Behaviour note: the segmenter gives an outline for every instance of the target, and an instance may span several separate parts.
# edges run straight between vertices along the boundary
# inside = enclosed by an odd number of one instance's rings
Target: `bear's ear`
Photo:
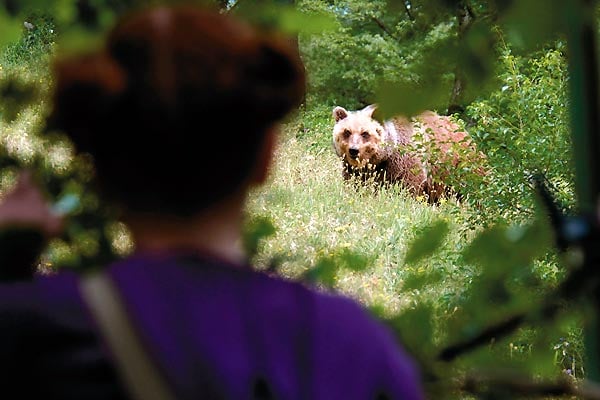
[[[344,119],[348,116],[348,112],[342,107],[341,107],[338,106],[333,109],[333,116],[335,120],[335,122],[337,122]]]
[[[370,118],[372,118],[373,114],[377,108],[377,106],[376,104],[372,104],[368,106],[359,111]]]

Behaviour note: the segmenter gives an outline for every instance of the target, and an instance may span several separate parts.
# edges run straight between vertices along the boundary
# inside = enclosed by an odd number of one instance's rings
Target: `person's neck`
[[[161,253],[173,251],[195,251],[216,256],[237,264],[245,262],[245,256],[242,246],[241,233],[243,216],[242,209],[243,202],[235,200],[223,201],[214,206],[188,218],[175,217],[159,215],[138,215],[126,219],[132,231],[137,251],[151,253]]]

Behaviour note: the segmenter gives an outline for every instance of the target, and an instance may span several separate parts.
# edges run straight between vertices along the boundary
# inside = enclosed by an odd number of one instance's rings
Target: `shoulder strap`
[[[84,300],[98,325],[102,335],[111,351],[118,371],[131,397],[138,400],[175,400],[176,398],[159,370],[142,345],[131,322],[128,317],[121,301],[120,294],[108,276],[103,273],[96,273],[82,278],[80,282],[80,289]]]

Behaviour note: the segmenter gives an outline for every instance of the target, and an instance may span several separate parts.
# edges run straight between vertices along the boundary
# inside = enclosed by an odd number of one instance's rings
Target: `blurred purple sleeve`
[[[418,369],[413,361],[395,340],[390,331],[354,302],[344,298],[330,296],[325,301],[330,304],[318,308],[318,324],[322,329],[318,330],[315,346],[316,365],[319,370],[316,375],[322,377],[324,384],[319,387],[323,390],[342,388],[348,392],[338,393],[322,393],[321,398],[391,399],[414,400],[424,399]],[[330,384],[337,379],[346,380],[347,384]]]

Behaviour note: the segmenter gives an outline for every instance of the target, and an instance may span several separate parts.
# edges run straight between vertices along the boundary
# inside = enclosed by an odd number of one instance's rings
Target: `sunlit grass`
[[[429,205],[423,200],[413,198],[396,185],[387,187],[358,185],[354,182],[345,182],[341,175],[341,163],[330,147],[316,148],[307,146],[306,139],[296,137],[295,127],[292,123],[282,135],[270,182],[250,196],[249,214],[270,217],[277,230],[276,234],[266,240],[255,260],[258,264],[268,265],[273,258],[281,262],[279,271],[285,276],[297,277],[313,266],[318,259],[344,247],[369,258],[370,268],[365,272],[342,271],[338,274],[335,288],[371,306],[380,305],[387,311],[395,311],[418,300],[424,294],[402,291],[403,279],[407,272],[440,268],[449,273],[449,286],[440,289],[436,296],[452,290],[452,285],[462,285],[468,277],[455,275],[459,252],[465,244],[469,231],[464,222],[470,210],[465,209],[452,200],[436,206]],[[440,253],[434,258],[418,265],[405,265],[404,258],[408,246],[418,230],[438,219],[448,220],[454,228]]]

